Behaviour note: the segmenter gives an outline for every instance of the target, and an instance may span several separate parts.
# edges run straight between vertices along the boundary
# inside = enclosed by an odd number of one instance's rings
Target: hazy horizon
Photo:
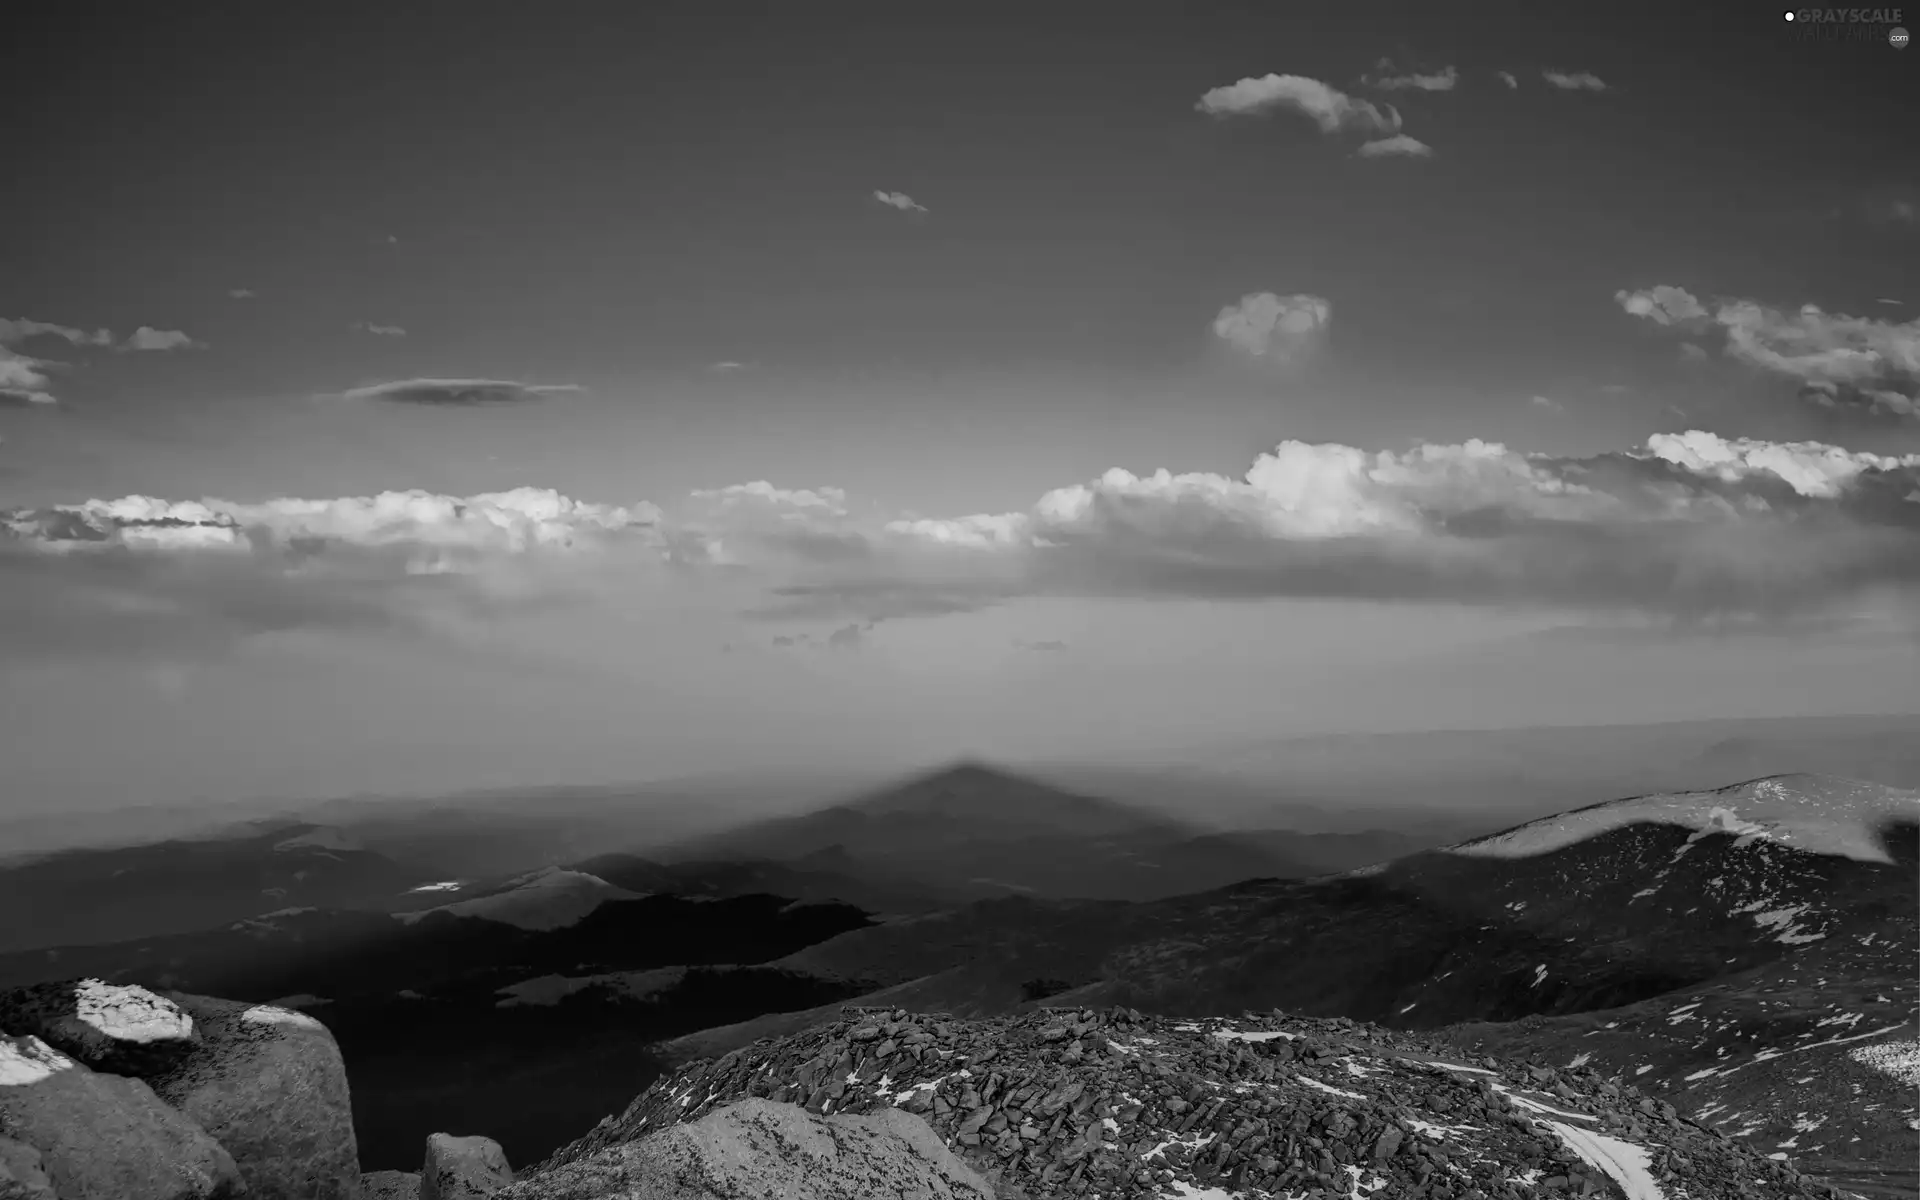
[[[1920,173],[1890,112],[1920,110],[1920,77],[1887,45],[1801,40],[1770,10],[1734,21],[1709,13],[1482,5],[1466,16],[1404,4],[1202,5],[1145,14],[1075,3],[912,11],[856,3],[850,21],[729,2],[482,10],[432,2],[287,15],[216,2],[160,15],[71,3],[18,21],[40,114],[16,139],[32,170],[0,246],[0,757],[9,767],[0,816],[275,797],[406,794],[780,771],[863,774],[955,759],[1134,761],[1210,742],[1356,732],[1920,712]]]

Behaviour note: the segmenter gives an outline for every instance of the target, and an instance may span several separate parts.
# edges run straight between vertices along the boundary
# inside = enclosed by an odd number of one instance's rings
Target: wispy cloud
[[[1375,67],[1378,73],[1363,80],[1367,85],[1384,90],[1415,90],[1432,92],[1453,90],[1458,85],[1459,73],[1455,67],[1448,66],[1436,72],[1426,73],[1415,72],[1397,73],[1390,59],[1381,59]]]
[[[730,373],[749,369],[750,364],[744,362],[732,360],[722,360],[711,364],[709,369],[717,373]]]
[[[1279,295],[1270,291],[1244,295],[1237,303],[1222,307],[1211,327],[1216,338],[1249,357],[1279,362],[1296,361],[1319,346],[1331,321],[1331,304],[1326,299],[1308,294]]]
[[[1405,134],[1400,134],[1387,138],[1368,141],[1358,148],[1357,154],[1362,157],[1431,157],[1434,152],[1429,145]]]
[[[1218,117],[1259,115],[1284,109],[1310,117],[1325,135],[1343,131],[1390,134],[1398,131],[1402,122],[1392,106],[1381,106],[1351,96],[1323,82],[1303,76],[1270,74],[1262,77],[1250,77],[1207,91],[1195,105],[1199,111]]]
[[[1068,644],[1064,640],[1015,641],[1016,647],[1032,652],[1041,653],[1060,653],[1068,649]]]
[[[578,385],[539,385],[510,381],[479,379],[417,378],[357,387],[337,394],[338,399],[433,407],[475,407],[530,403],[551,395],[583,391]]]
[[[1608,85],[1598,76],[1590,72],[1570,72],[1549,69],[1541,71],[1541,77],[1548,83],[1561,90],[1598,92],[1608,90]]]
[[[377,336],[396,338],[402,338],[407,336],[407,331],[402,327],[392,324],[383,324],[364,321],[352,322],[351,329]]]
[[[1529,398],[1529,403],[1533,406],[1557,412],[1565,412],[1565,405],[1555,399],[1542,395],[1534,395]]]
[[[97,346],[111,346],[116,339],[109,329],[102,328],[90,331],[75,327],[23,318],[15,319],[0,318],[0,345],[11,346],[30,339],[49,337],[61,339],[76,347]]]
[[[926,207],[918,203],[910,196],[902,192],[896,191],[874,190],[872,194],[873,199],[883,205],[905,212],[916,212],[925,213],[929,211]]]
[[[1510,89],[1517,89],[1519,85],[1518,77],[1513,73],[1508,71],[1497,71],[1494,75],[1500,80]]]
[[[8,407],[53,405],[58,401],[51,391],[52,381],[48,373],[49,369],[58,366],[50,361],[23,354],[0,344],[0,404]]]
[[[1693,335],[1718,334],[1723,356],[1798,384],[1803,400],[1825,407],[1920,419],[1920,319],[1904,323],[1827,312],[1810,303],[1790,312],[1748,299],[1721,297],[1708,305],[1683,288],[1661,285],[1649,289],[1617,292],[1616,300],[1632,315]]]
[[[228,291],[229,298],[240,300],[252,299],[257,297],[257,293],[253,290],[248,288],[233,288]]]
[[[15,349],[23,342],[56,339],[75,347],[100,347],[112,345],[115,339],[111,331],[103,328],[90,331],[76,327],[24,318],[0,318],[0,406],[11,407],[51,406],[59,402],[53,391],[52,374],[66,364]]]
[[[129,352],[165,352],[187,349],[202,349],[206,346],[180,330],[163,330],[143,325],[137,329],[114,349]]]

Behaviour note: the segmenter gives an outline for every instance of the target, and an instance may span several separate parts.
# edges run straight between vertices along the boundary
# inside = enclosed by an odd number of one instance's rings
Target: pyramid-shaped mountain
[[[1222,834],[1134,806],[1071,791],[989,766],[969,761],[813,812],[753,823],[677,848],[671,856],[679,861],[757,859],[831,861],[836,871],[911,886],[951,899],[1038,895],[1117,899],[1147,899],[1203,890],[1254,877],[1303,877],[1316,871],[1263,841]]]

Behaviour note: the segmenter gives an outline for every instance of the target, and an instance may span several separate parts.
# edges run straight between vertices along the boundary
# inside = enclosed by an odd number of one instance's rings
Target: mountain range
[[[1409,831],[1229,830],[970,762],[821,807],[653,845],[530,867],[551,848],[438,851],[418,820],[401,840],[308,821],[259,822],[212,838],[66,853],[0,870],[0,911],[14,914],[0,962],[0,988],[82,976],[298,1008],[327,1023],[347,1063],[363,1167],[407,1167],[430,1131],[482,1129],[519,1162],[542,1158],[651,1082],[687,1064],[830,1020],[847,1001],[985,1020],[1055,1006],[1196,1017],[1268,1009],[1365,1021],[1502,1057],[1599,1068],[1658,1090],[1705,1123],[1868,1195],[1912,1195],[1916,1113],[1910,1067],[1915,1028],[1920,792],[1808,774],[1603,802],[1449,842]],[[479,864],[508,871],[445,875],[446,867]]]

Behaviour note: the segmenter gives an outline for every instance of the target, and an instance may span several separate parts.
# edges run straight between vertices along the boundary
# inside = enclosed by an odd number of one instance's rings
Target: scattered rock
[[[198,1122],[231,1153],[249,1187],[249,1200],[352,1200],[358,1194],[360,1176],[347,1081],[339,1050],[330,1032],[318,1020],[292,1010],[172,992],[168,997],[195,1021],[201,1038],[193,1052],[166,1072],[152,1077],[153,1090],[163,1099]]]
[[[192,1019],[171,1001],[141,986],[111,984],[94,977],[21,987],[0,992],[0,1029],[16,1036],[32,1035],[91,1069],[145,1078],[188,1055],[198,1041]]]
[[[764,1040],[663,1077],[620,1113],[525,1174],[512,1200],[593,1200],[656,1195],[638,1184],[639,1144],[753,1096],[823,1117],[903,1111],[920,1116],[958,1160],[979,1174],[1000,1197],[1133,1199],[1182,1194],[1441,1197],[1510,1200],[1537,1190],[1516,1181],[1564,1180],[1563,1195],[1650,1194],[1659,1181],[1672,1181],[1668,1194],[1794,1200],[1820,1195],[1820,1185],[1742,1145],[1683,1122],[1664,1123],[1639,1141],[1623,1123],[1644,1097],[1631,1083],[1582,1068],[1557,1071],[1550,1091],[1522,1067],[1475,1067],[1457,1048],[1416,1033],[1393,1032],[1340,1018],[1260,1017],[1175,1021],[1120,1008],[1103,1011],[1056,1009],[975,1021],[866,1009],[789,1037]],[[659,1191],[662,1200],[704,1200],[717,1192]],[[734,1195],[782,1195],[771,1186]]]
[[[40,1167],[60,1200],[222,1200],[242,1194],[244,1185],[231,1155],[190,1117],[165,1105],[145,1081],[93,1071],[33,1037],[0,1038],[0,1126],[11,1140],[37,1151]]]
[[[361,1180],[361,1200],[419,1200],[422,1176],[416,1172],[405,1172],[390,1170],[362,1173]]]
[[[497,1200],[729,1200],[739,1197],[831,1197],[835,1200],[995,1200],[992,1184],[957,1158],[921,1118],[888,1108],[864,1115],[816,1116],[793,1104],[748,1098],[710,1112],[693,1123],[675,1125],[530,1177],[497,1194]]]
[[[460,1137],[443,1133],[429,1135],[420,1181],[419,1200],[469,1200],[492,1195],[515,1180],[502,1147],[494,1140],[481,1136]]]

